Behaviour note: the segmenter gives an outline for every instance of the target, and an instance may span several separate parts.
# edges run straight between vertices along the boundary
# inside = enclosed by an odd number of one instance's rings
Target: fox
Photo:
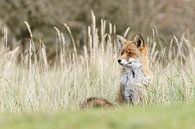
[[[147,87],[151,80],[152,72],[149,66],[149,49],[148,45],[144,40],[141,34],[137,34],[132,41],[128,40],[123,37],[119,35],[116,36],[116,40],[120,50],[120,55],[117,61],[121,67],[120,79],[120,83],[118,91],[115,100],[119,105],[124,104],[138,105],[142,103],[143,102],[143,98],[145,94],[145,87]],[[84,102],[82,107],[102,107],[106,108],[109,107],[113,107],[114,105],[105,99],[101,98],[89,98]]]
[[[116,99],[115,99],[118,104],[129,103],[135,105],[137,105],[144,101],[143,100],[145,88],[146,87],[151,83],[151,78],[152,80],[153,73],[149,66],[149,47],[147,43],[144,40],[141,34],[137,34],[132,41],[130,41],[126,39],[121,36],[117,36],[117,41],[119,45],[121,48],[120,52],[120,56],[118,59],[118,63],[122,66],[121,71],[120,80],[120,84]]]

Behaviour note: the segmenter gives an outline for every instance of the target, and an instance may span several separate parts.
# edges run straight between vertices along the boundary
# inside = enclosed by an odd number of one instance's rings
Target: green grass
[[[50,113],[22,114],[23,113],[15,114],[7,114],[5,113],[0,115],[0,127],[3,127],[5,129],[194,129],[195,127],[194,119],[195,113],[195,104],[185,104],[181,105],[164,107],[129,107],[110,109],[104,110],[92,109],[94,110],[75,111],[59,113]]]

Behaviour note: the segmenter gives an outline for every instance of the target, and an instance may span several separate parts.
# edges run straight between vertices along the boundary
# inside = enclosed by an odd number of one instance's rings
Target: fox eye
[[[122,56],[124,54],[124,50],[122,50],[121,53]]]
[[[127,54],[131,54],[131,52],[129,51],[127,51]]]

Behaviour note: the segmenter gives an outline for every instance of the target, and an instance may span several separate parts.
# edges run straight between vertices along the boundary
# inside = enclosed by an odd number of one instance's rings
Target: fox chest
[[[123,88],[123,97],[125,101],[125,102],[133,104],[136,104],[140,102],[143,95],[144,86],[147,82],[147,78],[141,73],[138,72],[140,71],[133,72],[135,71],[130,71],[128,72],[127,72],[122,75],[121,76],[121,85]]]
[[[123,87],[135,87],[137,85],[147,84],[148,83],[148,79],[146,77],[143,73],[142,71],[137,71],[129,70],[131,71],[126,72],[121,75],[120,83],[123,85],[125,86]]]

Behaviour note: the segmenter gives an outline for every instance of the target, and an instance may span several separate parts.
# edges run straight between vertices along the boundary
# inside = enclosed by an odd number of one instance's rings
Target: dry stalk
[[[43,69],[44,71],[48,71],[48,64],[46,51],[44,43],[40,38],[40,48],[39,46],[40,50],[39,51],[41,60],[42,60]]]
[[[75,55],[77,56],[77,51],[76,44],[71,31],[69,26],[65,23],[63,23],[64,26],[67,30],[70,36],[71,40],[73,44],[73,47]]]

